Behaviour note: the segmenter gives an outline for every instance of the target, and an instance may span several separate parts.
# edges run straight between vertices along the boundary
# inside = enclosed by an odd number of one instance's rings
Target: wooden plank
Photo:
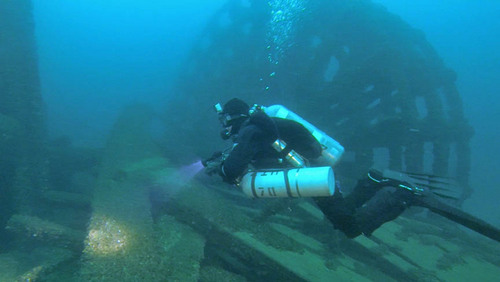
[[[47,243],[53,246],[65,247],[79,252],[85,234],[79,231],[33,216],[31,216],[16,214],[10,218],[7,224],[6,229],[12,232],[25,237],[28,241],[35,240],[42,242]]]
[[[331,253],[332,244],[329,240],[338,240],[339,234],[320,217],[316,208],[308,203],[293,203],[294,218],[282,214],[264,222],[253,220],[260,216],[258,212],[249,212],[253,200],[248,198],[226,197],[227,193],[219,193],[217,189],[208,188],[199,182],[193,181],[181,189],[169,203],[168,212],[206,237],[208,252],[218,259],[226,263],[228,267],[250,279],[306,281],[349,281],[353,279],[361,281],[368,276],[389,280],[399,277],[409,281],[417,280],[412,274],[407,274],[396,265],[385,259],[381,259],[369,249],[353,240],[346,240],[341,242],[346,249],[338,253]],[[307,225],[319,231],[316,235],[303,229]],[[360,274],[360,268],[365,269]],[[239,204],[245,208],[238,208]]]
[[[409,217],[403,217],[385,224],[370,237],[361,236],[353,240],[334,230],[310,201],[290,202],[290,208],[280,209],[280,214],[266,216],[266,220],[261,220],[259,208],[267,206],[260,201],[237,196],[224,190],[231,188],[223,184],[219,187],[208,186],[196,180],[175,189],[179,191],[169,202],[168,213],[190,226],[207,239],[207,252],[210,259],[222,261],[227,267],[251,280],[333,281],[361,281],[365,279],[373,281],[436,281],[440,280],[451,281],[457,280],[454,271],[475,273],[476,268],[490,273],[481,273],[478,277],[500,277],[500,268],[493,270],[496,262],[500,261],[499,255],[490,252],[489,239],[482,237],[471,239],[453,223],[440,218],[434,222],[429,219],[416,220]]]

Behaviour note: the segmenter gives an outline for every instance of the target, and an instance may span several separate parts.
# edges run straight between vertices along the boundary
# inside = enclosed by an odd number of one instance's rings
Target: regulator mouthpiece
[[[228,131],[230,130],[224,129],[222,131],[221,129],[220,136],[223,140],[228,140],[231,136],[230,132]]]

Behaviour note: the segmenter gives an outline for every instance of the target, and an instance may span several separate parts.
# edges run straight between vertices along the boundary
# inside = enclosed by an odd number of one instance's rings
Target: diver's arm
[[[254,137],[258,134],[259,130],[254,126],[250,126],[242,129],[231,152],[221,165],[221,175],[224,181],[230,183],[235,183],[237,178],[239,177],[245,172],[253,158],[255,151]]]

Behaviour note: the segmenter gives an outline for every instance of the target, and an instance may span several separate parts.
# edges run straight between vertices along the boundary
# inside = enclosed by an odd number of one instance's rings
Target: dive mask
[[[229,130],[228,129],[229,126],[228,123],[231,119],[229,115],[225,114],[223,111],[222,105],[219,103],[218,103],[214,105],[214,109],[218,115],[218,118],[223,128],[220,133],[220,137],[224,140],[226,140],[230,138],[231,134]]]
[[[231,115],[226,113],[224,113],[223,109],[220,103],[216,103],[218,104],[214,105],[214,108],[218,115],[219,120],[221,124],[224,128],[226,128],[232,125],[234,121],[235,120],[243,117],[247,117],[247,115],[243,114],[235,114]]]

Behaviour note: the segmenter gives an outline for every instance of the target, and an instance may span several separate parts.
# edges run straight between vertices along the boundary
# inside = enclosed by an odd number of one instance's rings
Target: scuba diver
[[[219,174],[225,182],[239,186],[247,196],[256,198],[267,197],[311,197],[317,206],[336,229],[340,230],[350,239],[362,234],[369,236],[384,223],[395,219],[412,205],[426,207],[432,211],[478,232],[492,239],[500,242],[500,230],[491,225],[441,201],[438,197],[448,197],[446,190],[448,183],[442,178],[421,174],[404,173],[387,169],[382,171],[371,169],[364,178],[359,180],[352,192],[344,196],[335,184],[332,168],[340,158],[344,150],[342,146],[309,123],[282,106],[278,105],[266,108],[256,105],[252,107],[240,99],[234,97],[223,106],[218,103],[215,107],[222,125],[221,137],[225,140],[232,138],[233,146],[225,152],[217,152],[202,162],[205,167],[205,172],[210,175]]]

